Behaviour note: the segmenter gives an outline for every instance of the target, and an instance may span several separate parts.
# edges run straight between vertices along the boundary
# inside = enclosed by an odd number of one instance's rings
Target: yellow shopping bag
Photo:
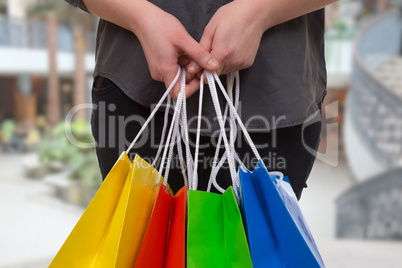
[[[159,186],[158,179],[158,172],[149,164],[137,155],[132,164],[124,151],[108,175],[100,188],[52,262],[49,267],[62,268],[87,268],[134,267],[135,261],[146,229]]]

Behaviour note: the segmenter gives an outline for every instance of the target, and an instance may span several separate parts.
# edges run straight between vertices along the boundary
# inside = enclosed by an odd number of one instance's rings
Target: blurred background
[[[94,61],[95,34],[97,22],[95,17],[73,8],[61,0],[0,0],[0,268],[47,267],[70,232],[100,185],[100,175],[94,150],[74,147],[65,137],[65,128],[71,131],[76,139],[82,142],[93,142],[88,121],[91,111],[83,110],[76,114],[72,123],[65,126],[64,118],[75,105],[89,102]],[[327,267],[400,267],[402,262],[402,147],[402,0],[343,0],[326,8],[326,56],[328,76],[328,93],[324,104],[323,123],[323,136],[318,157],[300,203]]]

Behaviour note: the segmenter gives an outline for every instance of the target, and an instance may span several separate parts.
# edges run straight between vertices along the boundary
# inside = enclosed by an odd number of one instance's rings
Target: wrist
[[[241,5],[241,9],[243,10],[245,15],[245,19],[250,23],[255,24],[255,27],[262,33],[275,25],[274,21],[274,17],[271,11],[270,5],[272,5],[269,0],[234,0]]]
[[[147,19],[153,17],[153,11],[154,13],[152,6],[154,5],[150,3],[150,2],[142,0],[138,0],[136,1],[132,1],[134,2],[134,6],[131,11],[130,9],[130,14],[127,18],[127,25],[128,30],[132,32],[138,37],[142,36],[142,30],[151,22]]]

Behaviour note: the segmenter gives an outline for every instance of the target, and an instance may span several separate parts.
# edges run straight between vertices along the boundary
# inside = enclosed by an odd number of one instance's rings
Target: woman
[[[65,0],[73,5],[102,18],[98,30],[93,95],[94,110],[92,120],[93,133],[97,143],[97,152],[100,166],[104,179],[121,152],[138,131],[143,118],[149,117],[151,105],[156,103],[173,80],[180,64],[187,70],[187,83],[186,90],[190,115],[196,115],[198,97],[194,93],[199,89],[199,77],[203,70],[214,71],[221,75],[240,70],[241,92],[240,97],[242,118],[250,130],[258,130],[251,135],[269,169],[281,171],[289,176],[296,196],[300,197],[316,156],[307,153],[306,146],[317,149],[320,139],[321,121],[304,129],[302,124],[314,114],[320,116],[321,104],[326,92],[326,75],[324,55],[324,6],[335,0],[213,0],[197,1],[175,0],[166,1],[160,0]],[[207,119],[203,133],[203,163],[207,162],[215,150],[211,145],[211,139],[218,128],[214,118],[211,100],[206,97],[203,113]],[[155,156],[158,142],[164,114],[159,113],[155,120],[153,137],[134,149],[143,157]],[[241,143],[237,148],[241,157],[250,166],[249,149],[241,138]],[[209,165],[200,170],[200,189],[205,189],[209,175]],[[170,184],[175,192],[183,183],[178,174],[171,177]],[[219,176],[218,181],[224,188],[230,184],[228,176]],[[171,92],[173,99],[177,99],[179,84]]]

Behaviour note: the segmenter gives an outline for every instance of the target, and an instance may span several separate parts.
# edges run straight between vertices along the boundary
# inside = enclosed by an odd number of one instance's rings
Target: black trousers
[[[103,179],[105,179],[110,170],[120,155],[128,146],[135,137],[145,121],[149,117],[151,110],[132,100],[110,80],[97,78],[92,91],[93,108],[91,121],[93,134],[97,145],[96,150]],[[316,157],[307,151],[305,145],[316,151],[319,145],[321,129],[321,119],[303,129],[303,125],[298,125],[267,132],[249,133],[256,146],[268,170],[283,172],[289,178],[294,191],[299,200],[302,192],[307,186],[306,182]],[[159,146],[164,118],[164,113],[163,109],[155,115],[148,130],[144,132],[141,138],[130,153],[131,160],[137,154],[150,163],[156,155]],[[200,156],[198,172],[199,180],[198,190],[206,190],[216,147],[216,137],[201,136],[200,147]],[[244,137],[240,135],[236,144],[236,149],[239,156],[251,171],[256,161]],[[183,176],[179,167],[177,154],[176,154],[169,173],[169,184],[173,192],[177,192],[184,184]],[[228,168],[224,166],[217,176],[217,183],[225,189],[232,183]],[[195,144],[195,134],[190,133],[190,144]],[[211,191],[216,192],[215,187]],[[318,105],[321,110],[321,104]],[[317,116],[321,116],[321,112]]]

